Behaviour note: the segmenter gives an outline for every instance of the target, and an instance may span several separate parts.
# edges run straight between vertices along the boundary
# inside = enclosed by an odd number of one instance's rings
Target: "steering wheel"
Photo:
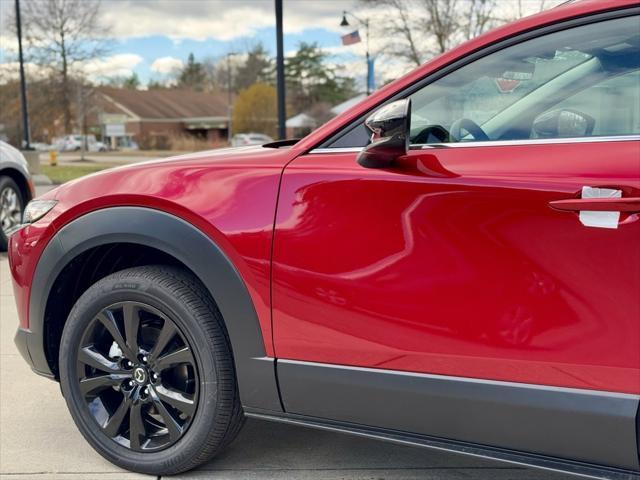
[[[472,120],[467,118],[461,118],[452,123],[450,130],[451,140],[457,142],[461,141],[464,136],[462,132],[465,131],[469,133],[475,141],[488,141],[490,140],[488,136],[478,124]]]

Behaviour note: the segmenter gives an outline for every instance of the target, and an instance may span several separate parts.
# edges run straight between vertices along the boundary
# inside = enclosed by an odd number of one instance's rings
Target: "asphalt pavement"
[[[187,479],[264,480],[547,480],[566,480],[572,477],[459,455],[375,441],[334,433],[254,420],[249,420],[238,438],[225,452],[198,470],[170,478]],[[13,336],[18,322],[6,254],[0,254],[0,480],[85,480],[110,480],[151,479],[155,477],[127,473],[106,461],[91,448],[76,429],[56,383],[33,374],[13,345]],[[495,428],[514,428],[497,424]]]

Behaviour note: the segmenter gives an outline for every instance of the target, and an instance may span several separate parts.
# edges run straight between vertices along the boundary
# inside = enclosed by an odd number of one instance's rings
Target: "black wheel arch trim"
[[[89,213],[69,223],[59,230],[45,248],[38,262],[32,283],[29,306],[29,330],[20,332],[20,341],[26,343],[33,370],[47,377],[54,377],[46,357],[44,331],[46,303],[55,281],[68,263],[82,253],[94,247],[114,243],[132,243],[151,247],[170,255],[188,267],[205,286],[214,299],[224,319],[229,336],[233,353],[242,406],[281,410],[281,406],[275,376],[274,360],[266,356],[262,333],[256,311],[246,286],[235,266],[218,245],[196,227],[180,218],[162,211],[144,207],[111,207]]]

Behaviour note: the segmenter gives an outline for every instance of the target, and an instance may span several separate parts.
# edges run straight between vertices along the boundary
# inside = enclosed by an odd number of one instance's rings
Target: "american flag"
[[[352,45],[361,42],[361,40],[358,29],[355,31],[345,35],[341,36],[343,46]]]

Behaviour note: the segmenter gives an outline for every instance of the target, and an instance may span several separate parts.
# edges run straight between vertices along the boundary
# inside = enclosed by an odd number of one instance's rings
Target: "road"
[[[401,480],[566,480],[574,477],[487,461],[465,456],[391,444],[333,433],[253,420],[249,420],[237,440],[220,456],[196,471],[170,478],[183,479],[267,480]],[[93,479],[103,480],[156,479],[152,477],[126,473],[109,463],[92,450],[75,428],[56,383],[33,374],[19,355],[13,343],[13,336],[18,322],[6,254],[0,254],[0,479],[7,480],[74,480]],[[496,425],[496,428],[516,428],[508,425]]]

